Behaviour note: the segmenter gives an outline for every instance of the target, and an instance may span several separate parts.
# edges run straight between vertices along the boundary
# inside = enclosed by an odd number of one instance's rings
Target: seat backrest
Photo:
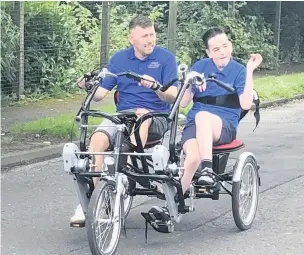
[[[260,119],[260,111],[259,113],[260,105],[260,100],[257,92],[254,89],[254,97],[253,102],[255,106],[254,116],[256,120],[256,126],[254,130],[255,130],[259,123]],[[246,116],[249,111],[250,110],[242,110],[241,113],[240,117],[239,122]]]
[[[114,95],[114,99],[115,105],[117,105],[119,101],[119,92],[116,90],[115,89]]]

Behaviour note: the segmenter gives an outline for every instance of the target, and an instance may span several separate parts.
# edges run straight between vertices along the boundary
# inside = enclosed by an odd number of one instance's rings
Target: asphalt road
[[[233,220],[231,209],[231,199],[226,195],[221,196],[219,201],[214,201],[207,199],[196,200],[196,211],[184,216],[181,223],[175,226],[176,231],[171,234],[160,234],[149,227],[149,237],[146,245],[144,235],[144,219],[140,216],[140,211],[147,211],[152,205],[164,203],[154,198],[136,197],[131,211],[126,223],[127,235],[121,237],[117,253],[125,255],[146,254],[242,254],[254,255],[265,254],[269,255],[278,254],[303,255],[304,251],[304,174],[303,166],[304,150],[304,101],[298,101],[279,107],[262,111],[260,125],[253,134],[254,122],[253,116],[248,116],[240,125],[239,138],[243,139],[247,146],[244,150],[251,151],[255,154],[261,167],[260,171],[262,184],[260,188],[259,207],[253,227],[245,232],[238,231]],[[62,254],[81,255],[90,254],[85,228],[79,229],[73,229],[69,227],[69,219],[73,212],[77,202],[70,176],[64,173],[62,159],[57,159],[41,163],[12,169],[1,175],[2,189],[2,205],[1,209],[2,229],[2,255],[33,255]],[[232,155],[237,157],[241,151]]]

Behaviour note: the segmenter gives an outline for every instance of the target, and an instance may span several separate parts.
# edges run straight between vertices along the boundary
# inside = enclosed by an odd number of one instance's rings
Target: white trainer
[[[76,209],[75,212],[75,214],[71,217],[70,222],[73,223],[84,223],[85,221],[85,217],[84,213],[80,204],[79,204]]]

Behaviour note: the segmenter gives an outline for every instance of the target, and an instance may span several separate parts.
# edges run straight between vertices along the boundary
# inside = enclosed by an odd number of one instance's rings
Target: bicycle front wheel
[[[88,209],[87,218],[87,224],[86,222],[87,230],[88,240],[91,251],[93,255],[110,255],[114,254],[117,248],[120,236],[123,215],[121,203],[123,203],[122,198],[118,210],[118,217],[114,218],[115,202],[115,181],[108,181],[100,180],[95,188],[91,197]]]

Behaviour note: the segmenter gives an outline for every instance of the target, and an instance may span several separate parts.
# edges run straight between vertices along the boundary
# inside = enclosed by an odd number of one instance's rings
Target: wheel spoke
[[[107,229],[103,232],[108,233],[106,234],[105,240],[107,239],[108,236],[109,235],[110,231],[107,232],[105,232],[108,228],[111,228],[111,226],[109,226],[110,224],[108,224]],[[101,248],[103,251],[106,242],[103,242],[102,248]],[[102,238],[101,239],[102,240]],[[109,227],[108,227],[109,226]],[[104,235],[103,235],[104,236]]]
[[[104,218],[102,217],[98,217],[98,227],[99,233],[96,239],[100,241],[98,241],[98,246],[102,251],[105,244],[105,242],[102,242],[104,235],[105,236],[106,231],[111,227],[110,223],[103,223],[99,220]],[[102,201],[102,205],[100,207],[102,208],[101,213],[102,211],[102,215],[106,215],[107,214],[106,212],[108,208],[110,196],[109,198],[109,192],[104,192],[106,193],[102,195],[104,196],[100,199]],[[106,224],[106,227],[102,232],[101,227],[104,224]],[[103,243],[102,248],[101,245],[102,243]]]

